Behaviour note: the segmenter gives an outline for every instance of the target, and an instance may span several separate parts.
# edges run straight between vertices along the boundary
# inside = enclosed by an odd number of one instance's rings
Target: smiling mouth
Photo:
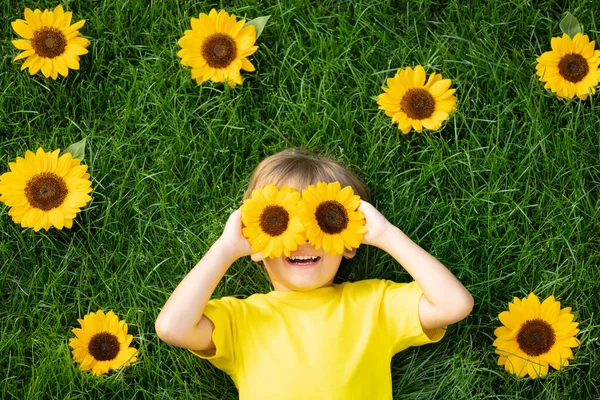
[[[287,261],[291,264],[297,266],[308,266],[314,264],[320,260],[320,256],[293,256],[291,257],[287,257]]]

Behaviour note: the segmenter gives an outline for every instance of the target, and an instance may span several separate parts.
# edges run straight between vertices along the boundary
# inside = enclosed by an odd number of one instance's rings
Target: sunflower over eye
[[[570,307],[561,309],[560,304],[552,295],[541,303],[537,296],[531,292],[527,298],[519,299],[515,297],[512,303],[508,303],[509,311],[504,311],[499,314],[500,322],[504,325],[497,328],[494,333],[497,338],[492,345],[498,348],[494,351],[499,355],[498,364],[503,366],[509,372],[520,377],[528,375],[534,379],[548,374],[549,365],[558,370],[569,364],[568,360],[574,358],[572,348],[577,347],[580,342],[574,337],[579,331],[577,322],[573,322],[574,317]]]
[[[247,57],[255,53],[258,47],[254,45],[257,37],[256,27],[252,25],[246,25],[246,20],[237,20],[235,15],[222,10],[218,12],[214,8],[208,14],[200,13],[199,18],[191,18],[191,30],[186,30],[183,37],[177,42],[182,49],[178,53],[182,65],[192,67],[192,77],[199,84],[210,80],[214,82],[226,82],[232,87],[242,83],[241,70],[252,72],[256,69]]]
[[[27,7],[24,12],[25,20],[19,19],[12,22],[12,29],[23,38],[11,41],[15,47],[23,52],[16,56],[14,60],[26,59],[22,65],[21,70],[29,68],[30,75],[34,75],[40,70],[46,78],[50,77],[56,80],[59,74],[66,77],[70,69],[76,70],[80,69],[79,56],[88,53],[87,47],[91,42],[87,39],[83,38],[79,30],[85,24],[86,20],[81,20],[71,26],[72,13],[64,11],[60,4],[53,11],[47,10],[42,11],[38,9],[33,11]]]
[[[250,198],[245,200],[241,207],[243,228],[242,233],[248,240],[252,247],[253,252],[261,252],[263,257],[267,258],[274,257],[279,257],[283,254],[289,257],[291,252],[297,250],[298,245],[305,243],[304,228],[298,216],[298,204],[300,200],[300,193],[292,188],[285,186],[279,190],[275,185],[271,184],[259,189],[253,190]]]
[[[312,185],[302,191],[302,199],[300,203],[301,213],[301,218],[306,228],[306,236],[310,244],[318,250],[323,247],[324,251],[331,254],[342,254],[345,248],[350,250],[359,246],[366,231],[364,214],[357,210],[360,204],[360,197],[354,193],[351,187],[347,186],[342,189],[339,182],[326,183],[318,182],[316,186]]]

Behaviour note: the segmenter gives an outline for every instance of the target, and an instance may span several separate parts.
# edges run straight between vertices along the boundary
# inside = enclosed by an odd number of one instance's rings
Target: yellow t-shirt
[[[409,347],[439,341],[445,333],[445,329],[438,329],[425,334],[421,326],[418,311],[422,292],[416,281],[409,284],[382,280],[365,280],[353,283],[348,282],[307,292],[273,291],[267,294],[256,294],[242,300],[230,297],[209,301],[203,313],[215,324],[213,339],[216,349],[209,351],[192,351],[198,356],[209,360],[213,365],[229,374],[238,388],[241,400],[279,400],[392,399],[391,360],[393,355]]]

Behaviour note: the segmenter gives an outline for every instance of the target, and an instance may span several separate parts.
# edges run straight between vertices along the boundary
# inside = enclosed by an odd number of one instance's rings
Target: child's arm
[[[431,329],[443,327],[461,320],[471,313],[474,302],[472,296],[447,268],[434,257],[416,244],[398,228],[390,223],[377,209],[367,202],[362,201],[359,210],[365,214],[367,231],[363,238],[363,243],[376,246],[387,252],[398,261],[420,286],[423,292],[419,307],[419,313],[422,329]]]
[[[167,343],[192,350],[207,350],[215,347],[212,338],[214,327],[213,323],[202,313],[215,288],[233,262],[239,258],[251,254],[251,247],[249,243],[242,235],[241,211],[237,209],[229,218],[222,234],[198,263],[178,285],[163,307],[156,320],[155,327],[158,336]]]

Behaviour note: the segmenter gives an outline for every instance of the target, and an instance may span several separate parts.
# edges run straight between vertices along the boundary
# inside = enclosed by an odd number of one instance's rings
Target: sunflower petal
[[[19,35],[25,39],[32,39],[34,35],[34,31],[31,28],[24,20],[19,19],[17,20],[12,22],[11,25],[14,31]]]
[[[38,14],[33,11],[29,8],[26,8],[24,12],[25,20],[32,30],[35,31],[41,28],[42,26],[41,20]]]

